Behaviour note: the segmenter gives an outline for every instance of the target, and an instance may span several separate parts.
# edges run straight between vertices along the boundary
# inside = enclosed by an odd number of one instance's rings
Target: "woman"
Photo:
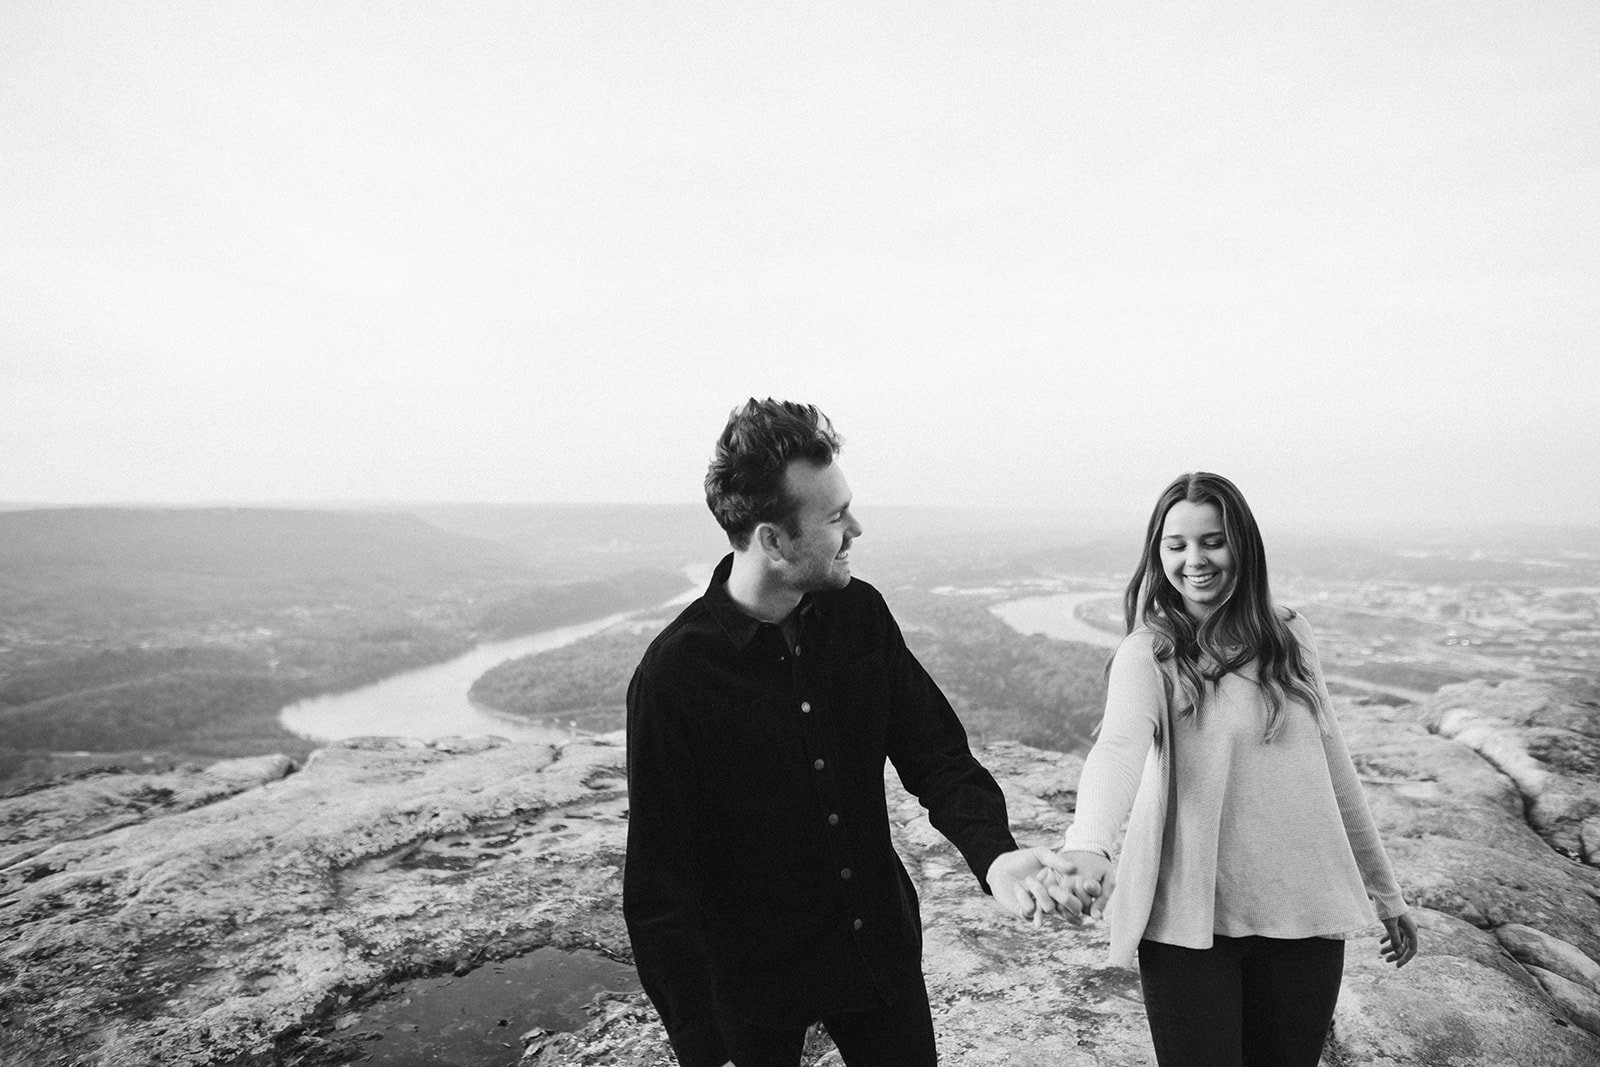
[[[1106,713],[1079,783],[1076,817],[1062,848],[1079,873],[1056,879],[1052,892],[1071,911],[1109,909],[1112,963],[1130,966],[1136,953],[1157,1060],[1162,1065],[1260,1065],[1316,1067],[1332,1017],[1342,975],[1344,940],[1372,923],[1374,905],[1384,927],[1379,954],[1401,967],[1415,955],[1418,931],[1392,873],[1330,704],[1308,624],[1271,601],[1260,531],[1241,493],[1224,477],[1202,472],[1181,476],[1164,490],[1150,518],[1140,565],[1123,596],[1127,634],[1110,664]],[[1120,864],[1112,877],[1110,853],[1124,818],[1129,822]]]

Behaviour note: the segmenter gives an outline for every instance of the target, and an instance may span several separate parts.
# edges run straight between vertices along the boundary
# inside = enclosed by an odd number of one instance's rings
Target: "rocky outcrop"
[[[0,870],[0,1047],[5,1064],[93,1063],[110,1065],[317,1062],[338,1049],[329,1034],[353,1007],[412,976],[468,969],[486,958],[517,955],[540,945],[596,945],[621,955],[626,945],[615,905],[626,799],[617,747],[445,743],[433,747],[395,740],[319,750],[299,773],[194,810],[163,814],[95,836],[59,843]]]
[[[621,745],[604,739],[551,747],[466,738],[430,745],[388,738],[321,750],[297,773],[219,764],[208,779],[132,775],[73,783],[0,803],[0,949],[0,1064],[320,1064],[351,1051],[365,1011],[416,981],[555,945],[629,958],[618,902],[627,805]],[[1600,1061],[1600,1017],[1593,1013],[1600,948],[1600,882],[1594,869],[1561,855],[1527,822],[1523,788],[1472,748],[1428,729],[1442,709],[1340,705],[1373,809],[1422,924],[1422,955],[1402,971],[1382,966],[1373,936],[1351,943],[1329,1065],[1591,1065]],[[1107,966],[1104,929],[1030,928],[999,912],[891,773],[888,777],[897,843],[923,898],[927,966],[944,1062],[960,1067],[999,1064],[1130,1067],[1152,1063],[1135,974]],[[604,994],[591,1005],[589,1026],[572,1033],[528,1032],[524,1064],[659,1067],[672,1059],[642,994]],[[1000,743],[980,753],[1006,790],[1019,840],[1051,843],[1069,821],[1079,759]],[[1504,693],[1457,694],[1461,706],[1485,716]],[[837,1063],[824,1037],[817,1035],[806,1062]]]
[[[1515,783],[1525,805],[1529,823],[1554,849],[1600,867],[1600,683],[1573,680],[1556,683],[1508,682],[1493,686],[1479,681],[1443,687],[1427,704],[1429,728],[1475,749]]]
[[[1347,707],[1342,710],[1345,732],[1391,858],[1422,921],[1421,955],[1402,971],[1385,974],[1374,959],[1349,967],[1335,1027],[1335,1043],[1345,1063],[1524,1063],[1555,1064],[1600,1062],[1590,1001],[1600,990],[1587,975],[1600,956],[1600,875],[1552,849],[1526,820],[1524,799],[1515,781],[1471,748],[1428,729],[1438,716],[1432,705],[1420,708]],[[1528,1043],[1538,1031],[1550,1034],[1548,1047]],[[1572,986],[1546,981],[1540,972],[1549,972]]]
[[[14,797],[0,798],[0,871],[56,843],[102,834],[161,815],[191,810],[284,777],[295,769],[294,763],[282,754],[221,761],[204,767],[188,767],[158,774],[100,774],[83,777]]]

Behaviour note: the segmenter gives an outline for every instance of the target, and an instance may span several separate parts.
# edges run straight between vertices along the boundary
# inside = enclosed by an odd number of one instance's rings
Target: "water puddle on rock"
[[[572,1031],[580,1029],[589,1021],[585,1008],[600,991],[637,991],[640,987],[633,968],[592,952],[569,952],[545,947],[519,958],[485,964],[466,975],[414,981],[395,996],[343,1022],[341,1036],[361,1039],[367,1053],[359,1062],[377,1067],[514,1067],[523,1051],[521,1036],[531,1030]]]

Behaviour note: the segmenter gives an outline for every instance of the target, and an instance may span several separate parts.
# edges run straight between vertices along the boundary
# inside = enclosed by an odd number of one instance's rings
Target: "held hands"
[[[1402,967],[1414,957],[1418,949],[1418,930],[1415,919],[1407,912],[1393,918],[1381,919],[1385,932],[1380,941],[1380,954],[1385,962],[1394,964],[1397,968]]]
[[[1045,913],[1056,913],[1072,926],[1081,926],[1085,917],[1100,919],[1115,884],[1114,869],[1110,860],[1099,853],[1077,851],[1060,854],[1043,847],[1017,849],[997,857],[986,877],[997,902],[1012,915],[1031,920],[1036,929],[1042,926]]]
[[[1097,852],[1083,851],[1070,851],[1062,855],[1075,870],[1074,874],[1064,876],[1051,872],[1048,890],[1061,908],[1070,913],[1095,919],[1100,919],[1115,887],[1115,872],[1111,860]]]
[[[996,902],[1007,911],[1020,918],[1031,919],[1036,928],[1042,927],[1044,914],[1061,910],[1068,923],[1081,925],[1081,909],[1075,910],[1061,902],[1046,884],[1047,880],[1073,876],[1077,868],[1049,849],[1041,847],[1019,849],[1002,854],[994,860],[985,877]]]
[[[1005,853],[994,859],[986,878],[997,903],[1013,915],[1031,920],[1036,929],[1042,927],[1044,914],[1055,912],[1073,926],[1082,926],[1084,917],[1100,919],[1115,887],[1115,870],[1110,860],[1096,852],[1075,851],[1059,854],[1045,847],[1032,847]],[[1414,958],[1418,950],[1418,927],[1410,912],[1381,920],[1385,930],[1380,942],[1380,953],[1385,962],[1402,967]]]

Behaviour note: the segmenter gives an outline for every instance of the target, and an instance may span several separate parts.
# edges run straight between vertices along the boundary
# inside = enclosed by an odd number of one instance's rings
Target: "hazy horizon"
[[[867,544],[925,536],[941,538],[1022,533],[1033,539],[1066,543],[1110,542],[1138,545],[1149,513],[1135,510],[1007,507],[1002,505],[862,504],[857,514],[866,524]],[[1337,517],[1292,514],[1257,516],[1270,549],[1281,536],[1294,539],[1301,547],[1324,540],[1394,549],[1432,544],[1460,547],[1472,543],[1503,548],[1523,538],[1527,552],[1556,551],[1600,555],[1600,547],[1590,551],[1586,536],[1600,532],[1600,523],[1514,520],[1448,521],[1397,518]],[[467,512],[486,509],[501,512],[570,510],[593,515],[608,509],[670,512],[675,518],[694,518],[718,553],[726,549],[723,535],[703,502],[542,501],[312,500],[122,501],[59,502],[0,500],[0,512],[70,509],[149,510],[322,510],[414,514],[428,521],[451,509]]]
[[[1181,470],[1213,469],[1237,481],[1266,523],[1600,526],[1600,127],[1600,7],[1578,3],[1306,7],[825,2],[792,7],[549,4],[271,5],[16,1],[0,17],[0,448],[0,500],[49,504],[341,503],[693,504],[721,421],[748,395],[815,401],[846,436],[843,466],[860,504],[1140,515]]]

